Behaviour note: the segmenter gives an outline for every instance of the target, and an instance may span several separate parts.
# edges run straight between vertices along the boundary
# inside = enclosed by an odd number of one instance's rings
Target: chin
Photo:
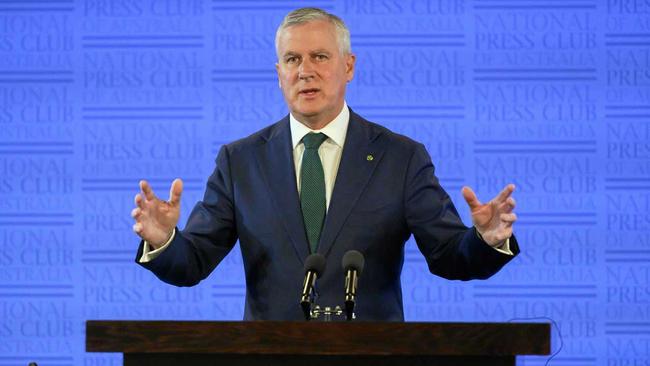
[[[319,115],[319,112],[317,111],[296,111],[298,115],[302,116],[306,118],[311,118]]]
[[[308,117],[316,116],[317,115],[323,112],[323,108],[297,108],[295,111],[301,115]]]

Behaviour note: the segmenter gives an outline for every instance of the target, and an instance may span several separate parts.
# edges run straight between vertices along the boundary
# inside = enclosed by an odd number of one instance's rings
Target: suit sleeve
[[[440,185],[434,174],[434,167],[428,154],[423,145],[417,144],[408,164],[404,195],[405,209],[407,225],[414,236],[419,249],[426,259],[430,272],[445,278],[464,280],[488,278],[501,269],[513,256],[497,251],[479,238],[475,229],[466,227],[462,222],[457,211],[448,195]],[[520,251],[513,235],[510,241],[510,249],[515,255]]]
[[[203,200],[197,203],[190,214],[185,229],[181,231],[176,228],[176,234],[169,247],[153,260],[143,263],[139,263],[138,259],[142,256],[143,241],[140,245],[135,262],[150,270],[162,281],[178,286],[193,286],[208,276],[230,251],[233,247],[237,240],[237,236],[234,210],[233,189],[228,149],[225,145],[220,151],[216,161],[217,166],[208,180]]]

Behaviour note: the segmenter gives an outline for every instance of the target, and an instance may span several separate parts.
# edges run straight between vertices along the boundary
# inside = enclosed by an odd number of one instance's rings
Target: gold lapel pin
[[[372,161],[374,158],[372,154],[368,154],[367,157],[367,161]]]

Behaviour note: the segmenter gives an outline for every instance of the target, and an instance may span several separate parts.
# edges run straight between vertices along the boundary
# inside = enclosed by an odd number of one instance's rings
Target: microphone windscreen
[[[348,271],[350,269],[356,270],[359,276],[363,270],[365,261],[364,257],[359,251],[353,250],[349,250],[351,251],[346,252],[342,259],[342,266],[344,271]]]
[[[326,260],[324,256],[318,253],[315,253],[308,256],[305,261],[304,266],[305,272],[311,271],[315,272],[319,278],[325,270]]]

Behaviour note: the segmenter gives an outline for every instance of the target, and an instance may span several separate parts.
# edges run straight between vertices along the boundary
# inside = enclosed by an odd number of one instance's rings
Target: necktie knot
[[[321,144],[327,139],[326,135],[322,133],[308,133],[308,134],[304,136],[302,141],[305,146],[306,149],[318,149]]]

